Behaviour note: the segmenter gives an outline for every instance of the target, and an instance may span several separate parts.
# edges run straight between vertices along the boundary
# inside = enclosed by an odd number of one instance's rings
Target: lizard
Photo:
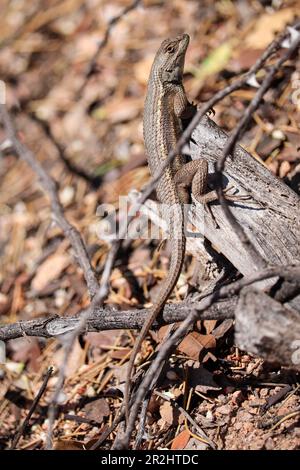
[[[195,106],[188,101],[182,82],[184,69],[185,57],[190,39],[189,34],[183,34],[178,37],[164,40],[156,54],[152,66],[149,79],[144,109],[143,128],[146,155],[151,175],[155,176],[159,173],[161,166],[175,146],[183,130],[183,120],[188,119],[195,113]],[[157,184],[156,193],[158,201],[169,209],[169,227],[170,239],[172,248],[168,273],[162,282],[156,301],[150,311],[132,350],[128,364],[124,398],[126,420],[128,423],[129,411],[129,400],[131,377],[135,359],[138,352],[155,319],[160,313],[177,283],[184,261],[186,243],[184,205],[189,203],[191,198],[191,192],[196,200],[207,207],[208,203],[218,199],[216,191],[207,191],[208,169],[208,162],[204,159],[194,160],[187,163],[185,155],[176,155],[172,162],[167,166]],[[244,196],[227,195],[224,189],[225,198],[229,200],[240,200]]]

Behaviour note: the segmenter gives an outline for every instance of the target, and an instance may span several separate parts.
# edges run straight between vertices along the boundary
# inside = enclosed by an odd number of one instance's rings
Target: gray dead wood
[[[261,163],[240,146],[236,146],[234,157],[227,160],[224,178],[224,187],[233,186],[238,194],[250,194],[251,200],[230,204],[233,214],[243,227],[251,241],[269,265],[286,266],[300,261],[300,233],[299,216],[300,200],[297,194],[283,182],[277,178]],[[297,368],[297,357],[300,364],[300,343],[300,296],[296,297],[288,303],[282,304],[269,296],[261,290],[275,283],[276,278],[271,282],[256,284],[255,288],[244,289],[236,309],[235,343],[242,349],[272,362]],[[224,216],[221,206],[217,203],[211,205],[212,211],[220,228],[216,229],[211,218],[201,205],[196,203],[192,209],[190,220],[198,232],[211,242],[214,247],[220,252],[246,277],[251,275],[257,268],[255,261],[245,249]],[[227,139],[225,132],[206,116],[194,131],[190,148],[192,159],[205,158],[209,161],[212,187],[213,183],[214,164],[221,155]],[[187,250],[201,260],[205,259],[205,247],[202,237],[187,239]],[[292,287],[297,291],[297,285]],[[206,258],[210,259],[207,252]]]
[[[5,341],[24,336],[35,336],[49,338],[72,332],[78,326],[80,315],[69,317],[61,317],[57,316],[26,321],[0,326],[0,340]],[[90,331],[97,332],[106,330],[127,329],[140,329],[145,321],[149,313],[149,309],[120,311],[108,308],[95,308],[88,321],[85,330],[86,332]],[[185,301],[179,304],[167,304],[165,307],[161,317],[157,318],[153,325],[153,330],[165,324],[169,324],[182,321],[188,316],[192,309],[196,309],[200,303]],[[237,302],[237,296],[230,299],[220,300],[199,315],[200,319],[226,319],[234,317],[234,312]]]
[[[266,294],[251,287],[243,289],[240,294],[238,304],[235,313],[236,320],[235,329],[235,340],[239,347],[262,358],[267,359],[269,362],[283,365],[300,370],[300,296],[294,299],[292,303],[283,304],[271,298]]]
[[[250,202],[246,201],[231,203],[230,206],[237,220],[243,227],[251,241],[269,265],[283,265],[300,262],[300,228],[299,219],[300,197],[282,181],[274,176],[266,167],[238,145],[232,158],[227,159],[224,178],[224,187],[233,186],[239,194],[249,194],[251,197]],[[202,206],[197,203],[192,220],[198,231],[204,235],[243,275],[248,276],[257,268],[254,260],[242,245],[226,219],[219,204],[211,204],[213,213],[220,228],[216,230],[209,215],[205,213]],[[192,159],[206,158],[209,162],[210,171],[213,175],[214,169],[213,165],[222,153],[227,137],[224,131],[211,120],[205,116],[194,131],[190,148]],[[203,216],[205,221],[203,225]]]

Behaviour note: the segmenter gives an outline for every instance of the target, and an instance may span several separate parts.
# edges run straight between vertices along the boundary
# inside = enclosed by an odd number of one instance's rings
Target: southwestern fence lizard
[[[148,163],[152,176],[156,175],[172,149],[174,149],[183,129],[182,120],[190,118],[195,111],[195,106],[189,103],[182,83],[185,57],[190,38],[188,34],[184,34],[172,39],[164,40],[156,54],[151,70],[144,110],[144,139]],[[152,324],[164,306],[175,286],[180,275],[184,259],[186,242],[185,235],[184,204],[189,204],[191,191],[198,202],[205,205],[218,199],[215,190],[207,193],[208,163],[203,159],[187,162],[183,155],[177,155],[165,170],[157,185],[156,191],[158,200],[169,208],[168,218],[170,222],[169,230],[172,249],[168,274],[162,283],[156,302],[149,310],[149,316],[145,323],[135,344],[129,360],[125,390],[125,415],[128,423],[128,410],[131,376],[135,358]],[[234,201],[241,200],[244,196],[226,195],[226,199]]]

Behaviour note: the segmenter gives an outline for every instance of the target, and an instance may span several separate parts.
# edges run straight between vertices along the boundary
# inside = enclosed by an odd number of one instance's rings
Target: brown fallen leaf
[[[148,80],[151,67],[154,57],[151,53],[151,55],[147,55],[143,60],[138,61],[136,65],[134,67],[134,71],[136,79],[143,85],[147,85]]]
[[[38,338],[34,337],[29,338],[27,337],[25,338],[18,338],[10,342],[10,347],[12,350],[11,359],[15,362],[21,362],[27,365],[28,371],[33,372],[37,372],[40,367],[40,363],[38,360],[41,354],[41,351],[39,343]]]
[[[66,269],[70,262],[70,257],[65,254],[53,254],[46,259],[38,268],[36,274],[31,282],[31,286],[33,290],[37,292],[41,291],[52,281],[59,278],[60,274]]]
[[[99,398],[101,399],[94,400],[84,406],[83,411],[84,411],[86,415],[85,417],[94,421],[100,424],[103,422],[103,418],[109,416],[110,412],[110,410],[109,406],[107,402],[104,398]]]
[[[161,417],[167,424],[172,425],[176,423],[179,415],[179,414],[178,410],[174,409],[174,408],[169,401],[165,401],[160,407],[160,413]]]
[[[161,327],[156,331],[154,331],[152,335],[156,342],[161,343],[165,340],[166,335],[169,330],[169,325],[164,325]],[[179,323],[178,324],[179,326]]]
[[[83,443],[78,441],[72,440],[67,440],[59,439],[55,441],[53,445],[54,450],[63,450],[61,451],[70,450],[85,450],[85,447]]]
[[[250,34],[245,38],[245,47],[256,49],[263,49],[273,40],[276,33],[284,28],[286,24],[292,21],[296,12],[291,8],[284,8],[272,13],[266,13],[262,15],[256,20],[254,24],[254,28]]]
[[[205,393],[210,390],[219,390],[222,388],[214,381],[213,374],[206,369],[198,362],[188,361],[187,366],[188,364],[188,381],[189,387],[193,388],[197,391],[202,392],[200,393]]]
[[[208,335],[204,335],[194,331],[186,336],[183,341],[179,344],[178,349],[181,352],[185,354],[192,359],[198,361],[200,358],[200,354],[204,352],[208,349],[212,349],[216,347],[216,340],[214,336],[210,334]]]
[[[215,329],[217,322],[217,320],[204,320],[203,323],[203,325],[205,329],[207,335],[208,335]]]
[[[234,321],[231,319],[225,319],[220,325],[214,329],[213,328],[212,334],[215,338],[217,340],[221,338],[232,328]]]
[[[185,448],[189,441],[190,437],[190,434],[186,429],[184,430],[176,436],[172,443],[171,448],[173,450],[181,450]]]

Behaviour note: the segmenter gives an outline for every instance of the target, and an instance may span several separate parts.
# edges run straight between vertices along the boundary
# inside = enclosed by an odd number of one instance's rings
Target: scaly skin
[[[149,168],[152,175],[156,174],[160,169],[162,162],[167,158],[170,151],[174,147],[182,131],[181,118],[189,107],[183,87],[182,80],[185,56],[189,41],[189,36],[185,34],[173,40],[168,39],[163,42],[155,57],[149,80],[144,112],[144,138]],[[161,286],[156,302],[150,310],[149,316],[142,329],[132,351],[128,367],[125,394],[125,411],[128,422],[128,408],[131,377],[134,361],[143,341],[157,316],[162,310],[176,284],[182,268],[185,251],[184,217],[183,204],[189,202],[189,190],[185,187],[178,188],[174,180],[175,175],[185,162],[182,156],[178,155],[166,169],[157,186],[157,197],[159,201],[167,206],[173,206],[170,227],[170,235],[172,248],[169,271]]]
[[[156,190],[158,200],[168,208],[170,222],[169,227],[172,250],[169,271],[162,284],[158,295],[158,299],[149,312],[149,316],[142,329],[130,356],[125,389],[125,412],[127,427],[124,438],[120,443],[121,447],[127,446],[142,399],[146,392],[142,387],[137,392],[137,397],[132,400],[133,407],[129,417],[128,407],[131,376],[135,357],[154,320],[162,310],[168,298],[176,284],[182,268],[186,243],[184,230],[185,226],[183,205],[189,203],[191,192],[198,203],[203,204],[210,210],[209,203],[218,199],[216,191],[207,192],[208,166],[207,160],[199,159],[186,162],[184,155],[177,155],[167,167],[158,183]],[[189,37],[186,33],[174,39],[166,39],[161,45],[154,59],[150,75],[144,113],[144,137],[148,164],[152,175],[160,174],[161,166],[175,147],[182,132],[182,119],[190,118],[195,111],[195,107],[188,102],[182,83],[183,70],[186,51],[189,43]],[[242,196],[228,193],[229,188],[224,190],[224,197],[230,201],[242,201],[250,198],[248,196]]]
[[[184,155],[176,155],[161,176],[156,189],[158,200],[169,209],[169,228],[172,248],[169,271],[161,286],[156,302],[150,310],[149,316],[142,329],[131,354],[128,368],[125,392],[125,412],[127,425],[125,442],[130,437],[140,404],[133,399],[130,420],[128,409],[131,377],[134,361],[143,341],[156,317],[162,310],[167,300],[176,284],[182,268],[186,244],[185,235],[184,204],[190,203],[190,194],[192,193],[197,202],[204,205],[209,209],[209,203],[218,199],[216,191],[207,192],[208,168],[208,162],[204,158],[186,162]],[[155,57],[150,74],[144,112],[144,138],[149,168],[152,175],[159,174],[162,165],[175,146],[182,132],[182,119],[188,119],[195,111],[195,107],[188,102],[182,83],[185,56],[189,41],[189,37],[186,33],[174,39],[166,39],[161,45]],[[249,198],[249,196],[232,195],[227,192],[229,188],[223,191],[225,198],[231,201],[241,201]]]

